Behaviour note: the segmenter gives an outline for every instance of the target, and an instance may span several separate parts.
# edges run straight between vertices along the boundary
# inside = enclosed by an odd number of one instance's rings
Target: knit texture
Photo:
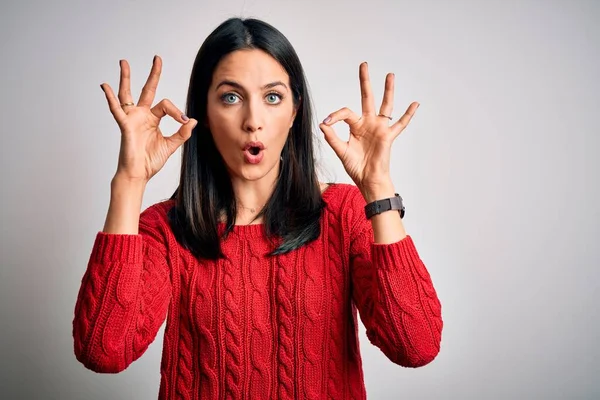
[[[406,367],[419,367],[430,363],[439,353],[443,325],[440,303],[428,272],[410,236],[392,244],[374,244],[372,227],[364,214],[365,200],[354,184],[332,184],[322,193],[327,206],[321,222],[321,235],[317,240],[288,254],[270,257],[265,254],[272,250],[260,224],[239,226],[222,242],[225,258],[218,261],[199,261],[178,244],[168,224],[167,213],[174,204],[170,199],[153,205],[141,213],[138,235],[97,233],[78,295],[73,322],[74,350],[77,359],[88,369],[103,373],[118,373],[142,356],[165,321],[159,399],[366,399],[358,337],[358,315],[366,328],[368,339],[394,363]]]

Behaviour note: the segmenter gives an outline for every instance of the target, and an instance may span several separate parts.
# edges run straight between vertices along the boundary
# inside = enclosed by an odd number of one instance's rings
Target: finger
[[[345,107],[329,115],[323,122],[323,124],[330,126],[342,120],[351,126],[357,123],[360,119],[362,118],[348,108]]]
[[[119,101],[115,95],[111,87],[107,84],[101,84],[101,87],[105,95],[111,112],[117,122],[121,122],[126,118],[126,114],[120,105]]]
[[[197,120],[193,119],[189,119],[189,121],[184,125],[182,125],[178,131],[166,139],[169,144],[171,154],[175,152],[181,145],[191,137],[193,130],[197,124]]]
[[[144,106],[151,107],[155,97],[156,91],[159,81],[162,70],[162,59],[158,56],[154,56],[152,68],[146,83],[143,88],[138,102],[138,106]]]
[[[384,94],[379,114],[386,116],[391,117],[393,111],[394,93],[394,89],[395,77],[393,73],[391,73],[386,76]]]
[[[348,143],[340,139],[337,135],[332,127],[322,122],[319,126],[324,135],[325,139],[339,158],[342,159],[346,150]]]
[[[164,116],[169,115],[178,122],[186,125],[189,121],[188,117],[168,99],[163,99],[151,109],[152,114],[154,114],[158,119],[162,119]]]
[[[130,66],[126,60],[120,60],[120,66],[121,70],[120,75],[120,80],[118,98],[121,104],[133,102],[131,94],[130,81]]]
[[[396,135],[400,134],[404,130],[411,120],[420,104],[414,101],[408,108],[404,115],[395,123],[391,127],[392,132]]]
[[[361,94],[361,99],[362,111],[363,115],[367,115],[374,114],[375,111],[374,100],[372,93],[368,70],[368,64],[364,62],[360,64],[359,71],[359,75]]]

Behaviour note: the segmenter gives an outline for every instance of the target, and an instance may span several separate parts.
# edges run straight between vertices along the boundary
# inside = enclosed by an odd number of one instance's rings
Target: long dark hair
[[[207,124],[207,96],[215,68],[223,57],[234,51],[245,49],[260,49],[278,61],[288,74],[297,113],[283,150],[281,168],[273,194],[259,216],[263,216],[266,234],[273,245],[272,255],[285,253],[298,248],[317,238],[320,233],[320,219],[324,206],[315,166],[312,123],[312,109],[304,71],[295,50],[284,35],[268,23],[254,19],[231,18],[222,23],[210,34],[202,45],[195,59],[188,89],[186,115],[199,121],[191,137],[183,146],[180,184],[170,199],[176,202],[169,214],[170,224],[177,240],[197,258],[216,259],[223,257],[219,240],[233,230],[236,214],[236,203],[232,186],[224,161],[216,147]],[[219,229],[219,215],[226,215],[225,230]]]

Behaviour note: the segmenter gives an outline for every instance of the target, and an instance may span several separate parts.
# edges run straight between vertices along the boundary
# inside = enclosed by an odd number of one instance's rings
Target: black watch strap
[[[375,201],[370,203],[365,206],[365,210],[366,218],[369,219],[376,215],[386,211],[399,209],[400,217],[403,218],[405,213],[405,209],[402,198],[397,192],[394,197],[384,199]]]

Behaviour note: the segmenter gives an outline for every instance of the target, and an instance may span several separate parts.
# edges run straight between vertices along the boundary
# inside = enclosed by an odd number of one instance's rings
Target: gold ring
[[[123,107],[128,106],[132,106],[136,105],[132,102],[128,102],[126,103],[119,104]]]
[[[380,116],[388,118],[390,120],[392,120],[392,117],[390,116],[385,115],[380,113],[380,114],[377,115]]]

